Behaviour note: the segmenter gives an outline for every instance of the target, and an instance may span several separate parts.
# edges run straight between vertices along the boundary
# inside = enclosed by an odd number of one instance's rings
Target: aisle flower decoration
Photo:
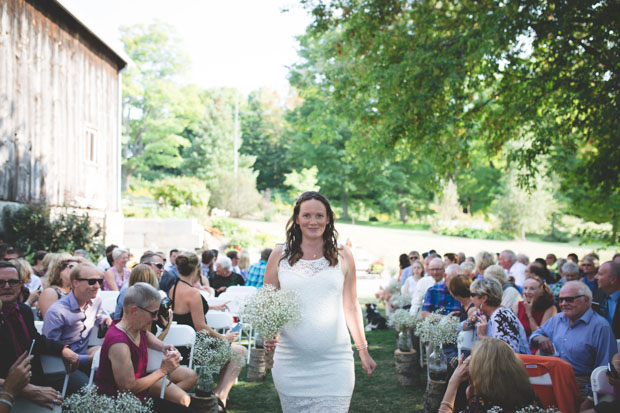
[[[142,403],[133,393],[127,392],[119,392],[116,397],[98,394],[96,386],[84,386],[77,392],[68,397],[64,402],[62,406],[64,412],[77,413],[115,413],[121,411],[127,413],[152,413],[153,405],[152,399],[146,398]]]
[[[392,327],[394,327],[400,331],[406,331],[415,327],[417,321],[416,316],[412,315],[408,310],[399,309],[392,313],[389,317],[388,324]]]
[[[411,305],[411,297],[407,295],[403,295],[399,292],[393,294],[391,298],[389,300],[393,308],[402,308],[408,305]]]
[[[225,364],[237,357],[236,353],[232,349],[230,342],[226,340],[211,336],[203,332],[197,333],[194,347],[193,360],[198,377],[198,381],[196,387],[196,392],[198,396],[208,396],[212,392],[213,382],[213,374],[218,373]]]
[[[263,285],[257,292],[246,300],[245,306],[241,313],[243,322],[251,323],[255,330],[260,332],[266,338],[270,338],[274,337],[287,325],[295,325],[301,321],[301,307],[299,298],[296,292],[290,291],[276,290],[273,285]]]
[[[539,406],[529,405],[518,410],[514,413],[562,413],[559,409],[552,407],[546,409]],[[501,413],[505,411],[502,408],[498,406],[494,406],[488,410],[488,413]]]
[[[393,277],[388,283],[388,284],[385,289],[391,293],[392,294],[400,294],[401,288],[401,282],[397,279],[399,278]]]
[[[419,320],[416,324],[416,333],[422,341],[438,345],[452,344],[456,343],[458,334],[458,327],[459,321],[457,317],[444,315],[437,313],[431,313],[426,318]]]

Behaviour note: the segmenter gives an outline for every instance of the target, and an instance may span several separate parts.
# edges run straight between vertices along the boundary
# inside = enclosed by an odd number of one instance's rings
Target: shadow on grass
[[[396,338],[394,330],[389,329],[366,333],[370,354],[377,363],[377,368],[372,377],[368,377],[361,367],[361,363],[355,353],[355,361],[356,383],[350,409],[350,413],[365,412],[416,412],[423,411],[423,402],[424,388],[422,383],[418,388],[405,388],[398,385],[395,377],[394,356],[394,351],[396,347]],[[237,384],[231,389],[227,411],[234,413],[265,412],[281,412],[278,396],[270,373],[268,373],[265,381],[261,383],[251,383],[245,381],[247,367],[242,371]]]

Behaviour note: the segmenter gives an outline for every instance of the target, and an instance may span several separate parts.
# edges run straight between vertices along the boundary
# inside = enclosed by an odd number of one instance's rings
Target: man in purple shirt
[[[73,392],[88,383],[88,376],[91,360],[99,347],[88,348],[89,338],[92,328],[104,322],[109,325],[112,321],[108,314],[102,309],[101,300],[97,294],[103,283],[103,277],[100,270],[95,266],[89,263],[83,263],[72,269],[70,275],[72,291],[51,306],[45,316],[42,333],[49,339],[59,341],[79,355],[79,370],[71,373],[68,389]]]

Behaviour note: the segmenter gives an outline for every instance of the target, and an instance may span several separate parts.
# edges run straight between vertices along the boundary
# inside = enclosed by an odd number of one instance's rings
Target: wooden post
[[[270,351],[265,351],[265,366],[266,370],[270,370],[273,368],[274,360],[274,354],[275,350],[268,350]]]
[[[218,413],[218,398],[214,395],[207,397],[199,397],[192,393],[190,394],[191,398],[191,405],[193,410],[198,412],[205,413]]]
[[[446,388],[446,382],[442,381],[435,381],[429,379],[427,383],[426,391],[424,397],[424,413],[436,413],[438,410],[444,395]]]
[[[266,366],[265,361],[265,350],[263,349],[253,348],[250,355],[250,359],[247,372],[246,381],[252,382],[261,381],[265,379]]]
[[[399,385],[406,387],[413,387],[419,384],[420,380],[420,370],[418,362],[417,351],[413,350],[409,352],[403,352],[397,348],[394,354],[397,380]]]

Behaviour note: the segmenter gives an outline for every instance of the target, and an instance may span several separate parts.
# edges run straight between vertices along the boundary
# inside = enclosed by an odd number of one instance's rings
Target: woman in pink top
[[[104,274],[104,290],[114,290],[119,291],[128,283],[130,271],[126,266],[129,254],[127,250],[119,248],[115,248],[112,252],[113,264]]]

